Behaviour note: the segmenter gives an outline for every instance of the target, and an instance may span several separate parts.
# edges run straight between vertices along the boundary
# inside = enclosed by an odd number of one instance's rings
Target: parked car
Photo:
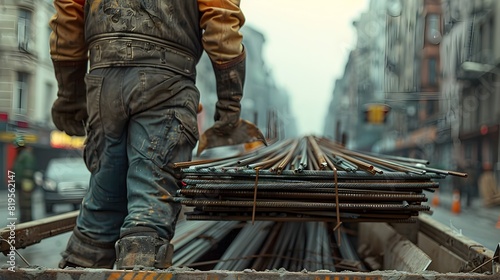
[[[82,158],[56,158],[49,161],[46,171],[43,175],[43,181],[42,186],[45,204],[46,213],[52,213],[55,204],[73,204],[74,209],[78,209],[83,198],[87,191],[89,186],[90,174]]]

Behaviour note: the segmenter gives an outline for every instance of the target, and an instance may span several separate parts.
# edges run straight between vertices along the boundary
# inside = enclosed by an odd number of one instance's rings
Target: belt
[[[137,38],[114,38],[108,37],[95,40],[89,44],[89,50],[90,70],[100,68],[122,66],[150,66],[158,68],[164,68],[189,77],[195,80],[196,76],[196,61],[193,56],[183,51],[179,50],[174,47],[150,40]]]

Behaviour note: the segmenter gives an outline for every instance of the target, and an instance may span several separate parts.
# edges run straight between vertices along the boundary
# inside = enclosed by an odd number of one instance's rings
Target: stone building
[[[478,175],[482,172],[482,165],[486,163],[495,166],[498,174],[499,162],[500,144],[499,140],[500,110],[499,106],[500,102],[499,79],[500,48],[500,2],[492,0],[480,0],[464,1],[442,0],[443,12],[444,35],[441,50],[443,81],[441,91],[445,101],[440,108],[444,115],[443,127],[450,131],[451,139],[449,143],[450,165],[462,168],[472,175],[472,189],[476,189]]]
[[[438,111],[440,96],[439,84],[441,79],[439,74],[440,62],[440,54],[439,49],[442,38],[441,7],[439,0],[415,0],[405,1],[391,0],[388,10],[387,25],[387,34],[385,90],[388,103],[392,108],[391,114],[392,124],[389,128],[394,146],[381,149],[402,155],[419,158],[433,156],[434,143],[436,135],[436,127],[439,116]],[[399,10],[396,14],[393,10]],[[399,9],[393,8],[399,6]]]
[[[55,98],[56,85],[49,53],[49,45],[48,41],[50,30],[48,23],[50,16],[54,13],[52,1],[48,0],[39,1],[29,0],[7,0],[0,3],[1,24],[0,29],[0,75],[1,79],[0,96],[0,112],[9,120],[16,122],[26,122],[43,126],[49,126],[51,122],[50,117],[50,110],[46,110]]]
[[[491,164],[496,167],[497,177],[500,169],[500,95],[498,78],[500,57],[500,1],[489,0],[371,0],[370,5],[376,3],[385,9],[385,13],[379,17],[385,21],[381,26],[385,36],[384,51],[385,63],[383,72],[382,101],[391,107],[383,133],[372,147],[373,151],[426,159],[438,168],[464,171],[470,174],[468,182],[471,196],[477,195],[477,177],[482,171],[482,164]],[[366,61],[366,53],[378,53],[373,43],[365,51],[359,41],[358,47],[352,51],[343,77],[337,81],[330,109],[332,116],[337,113],[337,121],[343,125],[337,132],[325,126],[325,132],[338,139],[343,135],[357,135],[357,137],[347,137],[351,147],[369,148],[356,142],[360,134],[349,127],[364,127],[359,118],[359,103],[362,99],[358,73],[366,73],[366,69],[356,64],[356,60]],[[453,187],[452,182],[445,182],[441,185],[445,191]],[[359,22],[364,23],[366,15],[361,15]],[[338,112],[351,113],[346,116]]]
[[[353,23],[357,32],[357,39],[356,46],[350,53],[344,70],[343,77],[335,81],[333,92],[327,115],[325,119],[324,136],[346,144],[350,148],[364,150],[370,150],[380,139],[385,130],[384,124],[365,123],[365,109],[373,104],[385,103],[384,80],[386,42],[386,0],[379,1],[370,1],[369,11],[365,12]]]
[[[5,0],[0,2],[0,161],[0,169],[7,170],[12,166],[16,153],[12,142],[15,137],[21,135],[25,136],[26,142],[34,147],[39,169],[43,169],[49,158],[60,154],[77,153],[71,145],[81,146],[82,142],[67,136],[60,135],[55,132],[50,115],[50,108],[56,97],[57,87],[49,52],[49,39],[50,29],[48,25],[49,20],[54,12],[52,0]],[[53,140],[56,133],[59,137],[59,147],[55,147]],[[58,149],[64,146],[72,149]],[[7,173],[2,172],[0,179]]]

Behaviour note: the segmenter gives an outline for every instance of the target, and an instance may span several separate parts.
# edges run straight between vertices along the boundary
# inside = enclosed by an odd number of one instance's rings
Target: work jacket
[[[194,66],[198,61],[204,49],[214,64],[222,64],[239,56],[243,52],[241,27],[244,23],[245,18],[239,6],[240,0],[185,0],[131,1],[109,0],[54,0],[56,13],[50,20],[49,24],[53,30],[50,36],[50,50],[51,58],[55,61],[84,61],[89,59],[89,49],[91,62],[95,59],[95,65],[106,65],[99,64],[103,47],[108,47],[110,42],[118,41],[126,46],[130,46],[130,51],[127,47],[123,50],[126,61],[126,54],[138,47],[150,54],[156,53],[155,49],[169,49],[165,58],[168,64],[169,54],[178,54],[187,59],[192,59]]]

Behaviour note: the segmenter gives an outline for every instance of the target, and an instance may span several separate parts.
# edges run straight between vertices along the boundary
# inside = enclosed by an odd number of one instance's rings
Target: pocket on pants
[[[100,109],[101,95],[104,79],[104,77],[97,75],[91,74],[87,74],[85,78],[86,85],[87,89],[87,101],[88,123],[92,125],[100,121],[99,115]]]
[[[173,137],[169,138],[176,141],[171,141],[171,147],[168,152],[163,159],[163,167],[167,167],[172,168],[172,164],[177,162],[181,162],[191,160],[192,152],[197,140],[193,131],[191,127],[176,114],[176,116],[173,120],[173,124],[172,131]]]
[[[87,109],[89,117],[86,126],[87,136],[84,143],[83,157],[88,170],[92,173],[99,171],[99,155],[97,142],[98,142],[96,137],[100,136],[96,130],[101,126],[100,109],[101,95],[104,77],[92,74],[87,74],[85,78],[87,89]]]
[[[192,120],[189,116],[185,116],[176,111],[175,118],[177,122],[177,126],[179,133],[178,140],[166,161],[165,160],[165,164],[168,168],[173,169],[173,164],[179,162],[191,161],[192,157],[193,150],[198,140],[198,130],[196,122]]]
[[[192,151],[195,146],[198,139],[198,133],[196,121],[191,120],[192,117],[184,115],[176,110],[175,112],[169,112],[168,124],[165,124],[161,139],[158,141],[158,145],[153,145],[150,150],[154,150],[154,154],[152,155],[152,159],[155,163],[155,164],[164,169],[171,167],[172,163],[191,160],[192,156]],[[150,141],[153,143],[157,141]]]
[[[192,115],[188,114],[184,114],[179,112],[175,112],[175,117],[179,123],[182,136],[181,143],[179,144],[186,144],[191,145],[191,149],[193,149],[197,142],[199,138],[199,135],[197,123],[197,119],[192,117]]]
[[[99,168],[99,158],[97,150],[97,146],[93,139],[94,139],[94,133],[90,131],[87,132],[87,137],[85,140],[83,155],[84,160],[87,167],[90,172],[93,173],[97,172]]]

